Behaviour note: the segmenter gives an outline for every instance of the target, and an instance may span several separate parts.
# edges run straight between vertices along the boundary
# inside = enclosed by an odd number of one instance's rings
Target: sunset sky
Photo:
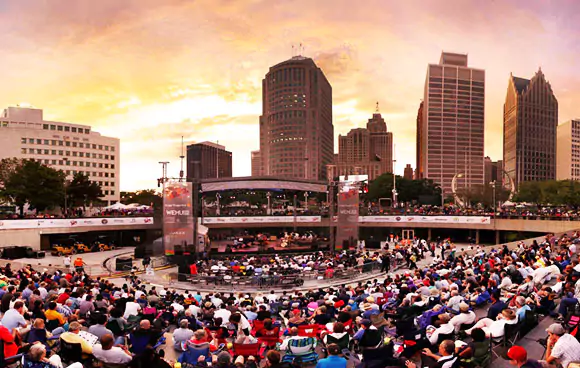
[[[335,136],[365,125],[377,102],[396,143],[397,174],[409,163],[415,166],[415,129],[417,109],[422,98],[427,64],[438,62],[442,50],[469,54],[469,66],[486,69],[486,110],[485,153],[495,159],[502,158],[502,112],[509,74],[529,78],[541,67],[559,100],[559,122],[580,116],[580,1],[420,0],[392,1],[307,0],[303,1],[207,0],[0,0],[0,42],[2,46],[0,107],[26,102],[44,110],[46,119],[91,125],[97,132],[121,138],[121,190],[154,188],[161,171],[158,161],[168,160],[170,175],[178,174],[181,136],[188,143],[207,140],[218,141],[233,152],[234,176],[250,175],[250,151],[259,148],[258,117],[261,112],[261,81],[269,67],[292,56],[292,45],[305,44],[304,56],[312,57],[323,70],[333,87],[333,115]]]

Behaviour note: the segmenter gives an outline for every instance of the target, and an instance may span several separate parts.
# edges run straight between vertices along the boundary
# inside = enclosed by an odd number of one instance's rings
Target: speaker
[[[131,271],[132,267],[132,259],[130,258],[122,258],[120,257],[116,259],[116,271],[125,271],[127,272]]]
[[[183,246],[180,244],[175,244],[174,247],[174,255],[177,256],[183,256],[184,252]]]
[[[178,281],[187,281],[187,275],[182,273],[178,273],[178,278],[177,276]]]
[[[45,254],[46,255],[44,251],[37,251],[36,254],[36,258],[45,258]]]
[[[137,246],[134,251],[134,257],[137,259],[144,258],[145,256],[145,247],[139,246]]]

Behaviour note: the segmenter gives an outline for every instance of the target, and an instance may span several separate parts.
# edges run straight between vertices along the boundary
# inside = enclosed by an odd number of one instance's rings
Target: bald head
[[[149,329],[151,325],[149,320],[141,320],[140,323],[140,328],[145,329]]]
[[[290,335],[293,336],[298,336],[298,328],[296,327],[292,327],[290,330]]]

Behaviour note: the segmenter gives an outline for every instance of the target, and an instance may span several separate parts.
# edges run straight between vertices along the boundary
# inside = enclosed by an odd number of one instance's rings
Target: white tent
[[[515,205],[516,204],[512,202],[508,200],[508,201],[505,202],[501,205],[507,207],[511,207]]]
[[[105,209],[110,210],[124,210],[128,208],[129,207],[119,202],[115,203],[115,204],[105,207]]]

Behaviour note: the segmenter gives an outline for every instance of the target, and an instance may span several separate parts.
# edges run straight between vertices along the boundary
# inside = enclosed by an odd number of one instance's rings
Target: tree
[[[154,206],[152,207],[156,209],[160,209],[162,205],[162,199],[161,194],[156,192],[155,190],[150,189],[148,190],[141,190],[133,192],[124,192],[124,191],[120,193],[120,202],[124,204],[137,203],[141,205]]]
[[[77,173],[73,178],[70,184],[67,185],[66,196],[67,194],[67,206],[82,206],[84,210],[88,204],[95,201],[98,201],[103,195],[100,185],[96,182],[90,181],[88,175]]]
[[[0,200],[7,200],[8,198],[3,197],[3,193],[2,189],[5,187],[5,183],[7,182],[9,178],[14,172],[18,166],[22,164],[22,160],[17,158],[6,158],[1,160],[0,161]]]
[[[398,194],[398,202],[411,202],[415,201],[420,203],[428,202],[441,203],[441,188],[431,180],[424,179],[416,180],[412,180],[406,179],[400,176],[395,176],[396,186]],[[378,202],[380,198],[392,198],[393,180],[393,174],[387,173],[374,179],[369,185],[368,192],[365,196],[366,201]]]
[[[30,208],[39,211],[43,211],[61,204],[64,198],[64,187],[65,173],[60,170],[56,170],[33,160],[23,160],[7,178],[2,190],[3,196],[20,208],[20,214],[23,215],[23,207],[27,202]]]
[[[551,180],[547,181],[530,181],[520,183],[517,194],[514,199],[516,202],[526,202],[543,205],[566,205],[576,207],[580,206],[580,183],[569,180],[563,180],[559,181],[555,180]]]

